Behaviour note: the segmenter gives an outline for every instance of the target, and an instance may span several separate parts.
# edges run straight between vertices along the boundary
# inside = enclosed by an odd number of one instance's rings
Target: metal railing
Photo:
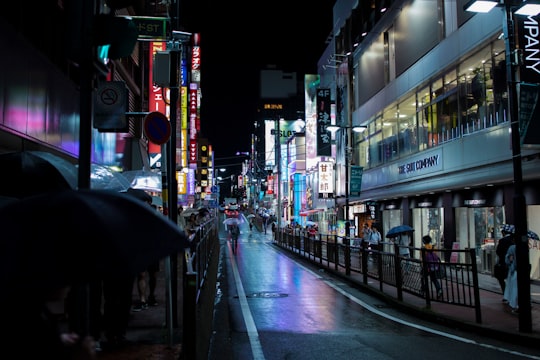
[[[298,254],[323,267],[344,274],[353,281],[359,282],[367,286],[372,286],[368,279],[376,280],[379,291],[385,292],[385,286],[395,288],[397,299],[402,301],[404,292],[420,297],[425,299],[427,309],[431,307],[431,302],[435,301],[452,305],[469,307],[475,309],[476,322],[481,323],[481,317],[478,275],[475,249],[458,250],[450,249],[439,249],[435,250],[440,259],[449,259],[448,263],[443,260],[440,265],[443,270],[441,277],[437,278],[442,290],[442,295],[438,296],[436,287],[428,275],[426,261],[422,261],[425,257],[425,249],[410,247],[410,253],[414,256],[408,257],[399,255],[399,246],[392,242],[382,242],[381,250],[371,249],[369,247],[350,245],[352,243],[363,243],[357,238],[348,238],[335,235],[319,234],[315,236],[308,236],[303,231],[295,230],[291,231],[282,231],[281,236],[275,236],[274,242],[281,247]]]
[[[218,234],[218,216],[214,217],[199,226],[192,240],[192,247],[184,251],[183,272],[183,333],[181,358],[190,359],[207,359],[212,333],[212,321],[216,288],[220,246]]]

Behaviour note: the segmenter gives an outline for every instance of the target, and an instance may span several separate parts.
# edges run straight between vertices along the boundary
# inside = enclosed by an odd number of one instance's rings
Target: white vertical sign
[[[325,193],[330,194],[334,194],[334,177],[333,162],[319,162],[318,166],[319,186],[319,194],[323,194]]]

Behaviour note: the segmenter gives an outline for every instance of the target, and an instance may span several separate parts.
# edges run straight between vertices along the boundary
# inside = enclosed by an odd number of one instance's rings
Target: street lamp
[[[349,187],[350,185],[349,176],[350,160],[352,149],[349,144],[350,140],[349,139],[350,135],[348,130],[352,130],[353,132],[360,133],[364,132],[368,128],[365,126],[346,126],[330,125],[325,128],[330,132],[334,133],[338,130],[343,129],[347,130],[345,138],[345,206],[344,217],[346,222],[345,227],[346,235],[349,236],[350,226],[351,225],[347,223],[350,221],[349,214],[349,197],[350,191]]]
[[[515,27],[514,14],[522,15],[535,16],[540,12],[539,6],[530,2],[522,1],[501,0],[499,1],[471,1],[464,6],[465,11],[480,12],[487,12],[496,6],[501,6],[504,11],[503,32],[504,30],[506,68],[509,108],[511,127],[511,138],[512,148],[514,192],[513,205],[515,232],[514,236],[516,247],[517,275],[519,318],[519,332],[532,332],[532,320],[530,294],[529,254],[527,228],[527,212],[525,198],[523,192],[522,165],[521,146],[517,92],[516,72],[519,66],[515,40]]]

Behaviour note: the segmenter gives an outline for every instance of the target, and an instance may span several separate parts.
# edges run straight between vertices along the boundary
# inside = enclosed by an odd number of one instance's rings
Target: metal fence
[[[190,359],[207,359],[212,333],[213,315],[220,247],[220,243],[218,235],[218,216],[213,216],[210,220],[200,225],[192,240],[192,249],[187,249],[184,253],[183,270],[183,333],[181,358]]]
[[[381,250],[371,249],[369,247],[349,245],[363,242],[357,238],[348,238],[335,235],[319,234],[315,236],[309,236],[300,230],[278,232],[274,238],[274,242],[278,245],[302,256],[319,265],[331,270],[343,273],[353,281],[357,281],[369,286],[368,279],[375,280],[380,291],[385,292],[385,286],[396,288],[398,300],[403,300],[403,293],[405,292],[425,299],[427,308],[431,307],[431,302],[435,301],[457,306],[463,306],[475,309],[476,322],[481,323],[478,275],[475,249],[460,250],[448,249],[438,249],[434,250],[441,260],[440,266],[441,270],[440,277],[436,278],[442,288],[442,294],[438,296],[434,282],[428,275],[428,263],[425,259],[425,249],[409,247],[411,257],[399,256],[399,246],[392,242],[382,242]],[[446,263],[443,259],[450,259]]]

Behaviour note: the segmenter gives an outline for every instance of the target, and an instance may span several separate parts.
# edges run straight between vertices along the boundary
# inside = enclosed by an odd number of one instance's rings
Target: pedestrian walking
[[[510,307],[513,313],[518,313],[518,298],[517,277],[516,254],[516,247],[513,243],[508,249],[505,258],[506,263],[508,267],[508,274],[506,280],[506,284],[505,291],[503,296],[505,300],[507,300]]]
[[[269,216],[263,216],[263,220],[262,223],[265,235],[267,232],[267,227]]]
[[[158,304],[155,295],[155,291],[157,283],[157,274],[160,270],[159,261],[150,265],[145,271],[138,274],[137,281],[137,287],[139,299],[133,308],[134,313],[139,311],[148,309],[149,306],[157,306]]]
[[[513,238],[511,226],[506,224],[501,227],[501,232],[503,236],[498,242],[496,248],[497,262],[494,269],[494,276],[498,281],[500,285],[503,296],[503,302],[509,302],[504,296],[506,284],[506,279],[508,275],[508,267],[506,263],[506,255],[509,248],[513,243]]]
[[[183,232],[186,226],[186,220],[183,214],[184,209],[183,206],[179,206],[177,210],[177,215],[178,213],[177,220],[177,224],[179,227]]]
[[[427,270],[427,275],[430,279],[431,283],[435,286],[436,289],[437,299],[441,299],[443,295],[442,288],[438,278],[441,267],[441,263],[440,259],[434,250],[434,247],[432,243],[432,238],[428,235],[422,236],[422,242],[425,249],[425,256],[424,258],[425,264],[422,268]],[[430,291],[426,283],[425,285],[425,276],[422,276],[422,285],[424,293],[426,294]]]
[[[373,224],[372,225],[369,233],[369,237],[368,240],[369,246],[372,252],[371,253],[373,261],[377,261],[377,259],[380,253],[381,249],[381,245],[382,237],[377,226]]]
[[[408,235],[406,234],[400,234],[397,238],[397,240],[396,244],[398,247],[398,253],[401,258],[402,270],[404,275],[408,274],[408,273],[410,266],[410,260],[409,262],[410,254],[410,249],[409,247],[410,243],[410,239]]]

